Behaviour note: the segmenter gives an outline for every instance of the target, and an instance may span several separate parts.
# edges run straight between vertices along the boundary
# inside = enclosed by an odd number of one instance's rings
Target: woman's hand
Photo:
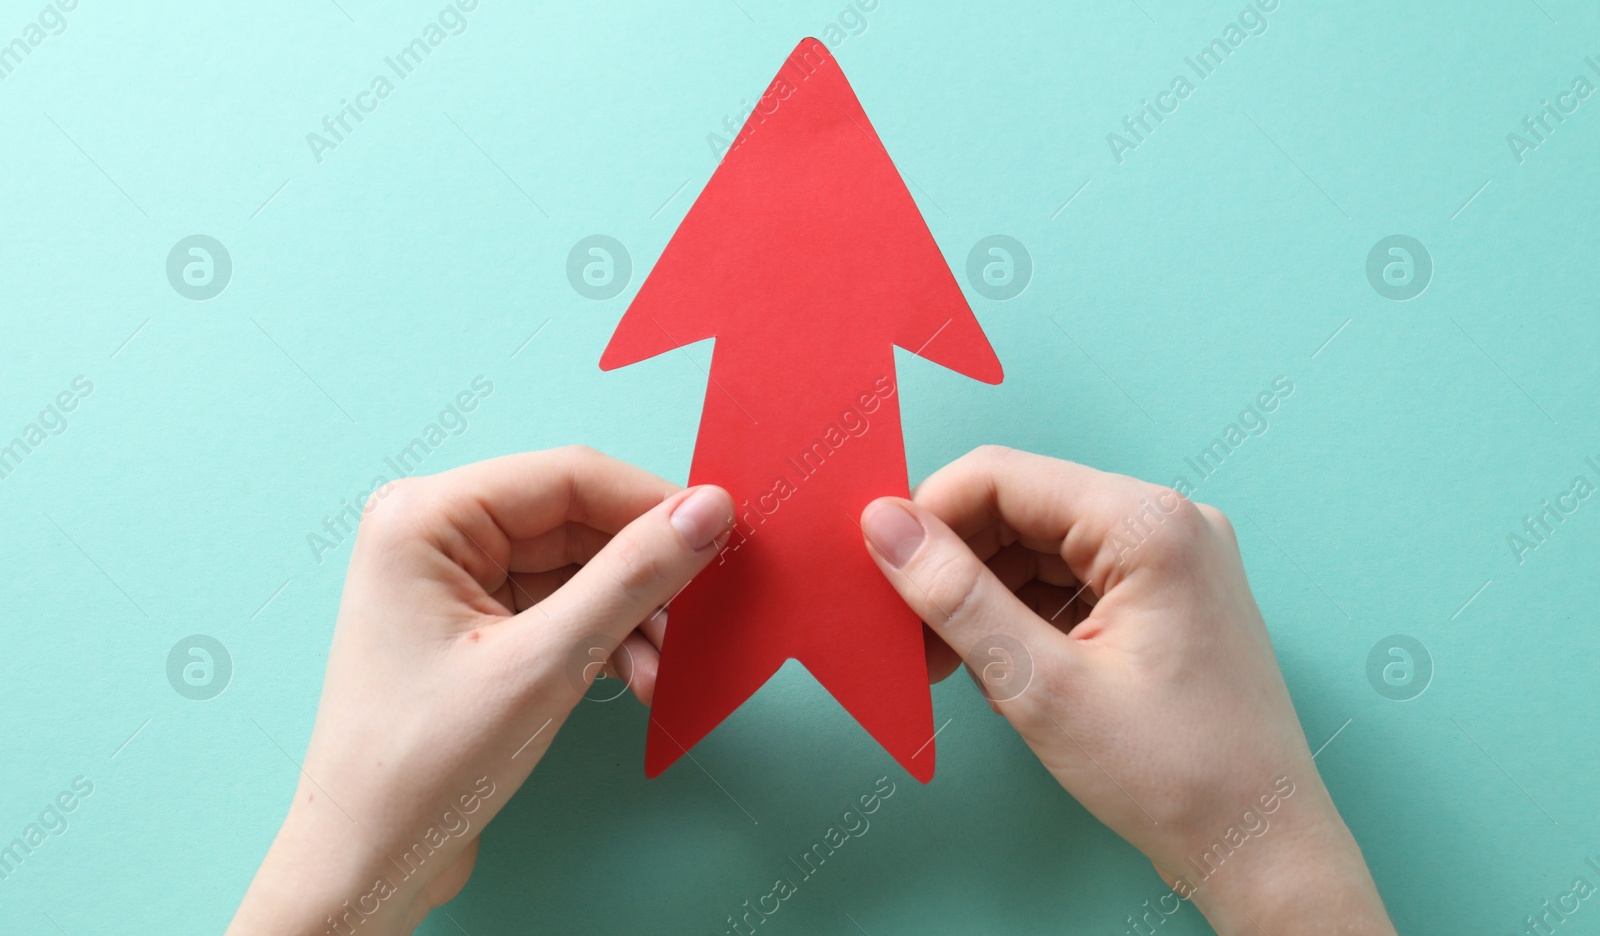
[[[502,458],[392,485],[368,504],[352,554],[314,730],[289,814],[234,919],[229,934],[350,932],[373,934],[409,931],[434,907],[456,895],[472,870],[480,832],[528,776],[589,684],[603,667],[623,677],[648,704],[665,615],[656,613],[714,557],[732,524],[732,502],[724,490],[708,486],[684,491],[664,480],[587,449],[571,448]]]
[[[1360,852],[1318,775],[1245,575],[1233,531],[1221,513],[1155,485],[1024,452],[985,447],[924,480],[910,502],[885,497],[866,507],[862,520],[870,552],[901,596],[967,665],[995,710],[1009,720],[1057,780],[1096,816],[1142,851],[1176,892],[1160,901],[1162,916],[1177,911],[1180,898],[1192,899],[1220,933],[1394,933]]]

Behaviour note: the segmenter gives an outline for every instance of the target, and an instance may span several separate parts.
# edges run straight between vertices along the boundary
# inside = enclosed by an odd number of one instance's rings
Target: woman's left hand
[[[390,485],[368,503],[353,550],[314,729],[289,814],[228,931],[232,934],[324,933],[335,923],[368,934],[410,932],[430,910],[459,893],[473,867],[479,833],[527,777],[602,667],[622,677],[647,704],[654,682],[665,604],[715,557],[733,522],[733,504],[724,490],[710,486],[687,490],[589,449],[569,448],[501,458]]]

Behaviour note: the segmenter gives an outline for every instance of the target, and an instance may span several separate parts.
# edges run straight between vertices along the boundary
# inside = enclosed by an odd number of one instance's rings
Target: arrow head
[[[796,45],[646,279],[605,349],[599,366],[608,371],[715,335],[721,355],[753,346],[756,353],[804,358],[835,353],[841,342],[865,345],[891,343],[985,383],[1000,383],[1004,372],[903,181],[835,59],[821,42],[811,37]]]

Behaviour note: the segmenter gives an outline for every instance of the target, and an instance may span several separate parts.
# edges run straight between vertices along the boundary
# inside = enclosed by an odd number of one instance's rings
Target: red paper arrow
[[[837,63],[821,42],[808,37],[793,50],[626,311],[599,364],[607,371],[710,337],[717,338],[689,484],[716,483],[731,491],[738,506],[736,530],[723,554],[673,601],[656,685],[645,772],[656,777],[760,688],[787,659],[797,659],[906,770],[925,783],[934,773],[933,723],[921,624],[885,580],[866,552],[856,518],[873,497],[909,494],[894,369],[893,345],[987,383],[1001,382],[1002,369],[901,178]]]

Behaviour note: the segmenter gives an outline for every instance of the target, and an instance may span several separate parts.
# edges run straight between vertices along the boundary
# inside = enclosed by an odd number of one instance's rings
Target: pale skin
[[[870,553],[903,598],[975,674],[997,712],[1009,721],[1060,784],[1094,815],[1144,853],[1169,885],[1187,879],[1195,905],[1220,934],[1394,934],[1364,859],[1319,777],[1246,578],[1233,530],[1221,512],[1155,485],[1028,453],[986,446],[945,467],[919,485],[912,500],[879,499],[862,516]],[[1244,842],[1197,867],[1193,865],[1232,829]],[[1270,813],[1260,802],[1285,777],[1293,793],[1278,797]],[[1033,670],[1025,688],[1012,677],[1020,658]],[[955,655],[931,663],[936,678],[956,665]]]
[[[924,480],[910,501],[881,498],[863,512],[864,547],[928,628],[931,676],[942,679],[965,659],[986,694],[1070,795],[1146,855],[1168,884],[1202,879],[1188,859],[1207,853],[1254,806],[1246,837],[1189,896],[1220,934],[1394,933],[1360,852],[1318,776],[1248,585],[1230,527],[1219,512],[1143,482],[1027,453],[985,447]],[[732,501],[714,485],[685,489],[588,449],[570,448],[501,458],[393,486],[369,505],[353,550],[313,734],[290,810],[227,932],[233,936],[328,933],[333,922],[359,909],[362,934],[406,933],[463,887],[476,860],[478,836],[534,768],[596,674],[622,676],[645,705],[651,700],[667,616],[662,607],[716,556],[732,525]],[[1136,546],[1123,520],[1164,495],[1172,511],[1147,510]],[[1260,801],[1289,783],[1268,812]]]

